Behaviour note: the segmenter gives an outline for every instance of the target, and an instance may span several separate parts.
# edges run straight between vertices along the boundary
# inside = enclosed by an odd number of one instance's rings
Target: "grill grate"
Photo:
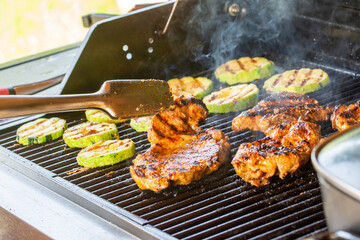
[[[36,145],[24,147],[15,142],[16,126],[0,131],[0,145],[25,159],[33,164],[49,171],[53,177],[59,177],[87,191],[90,196],[96,195],[100,198],[109,202],[112,206],[121,208],[143,219],[149,227],[158,229],[176,238],[183,239],[292,239],[306,236],[327,230],[323,212],[319,184],[315,173],[310,163],[295,175],[289,176],[282,180],[275,177],[269,185],[257,188],[245,183],[238,177],[229,163],[217,172],[187,186],[178,186],[160,193],[156,193],[140,190],[130,176],[129,169],[132,159],[113,166],[89,170],[80,169],[75,160],[78,149],[70,149],[60,140],[42,145]],[[353,73],[337,69],[327,68],[328,72],[332,81],[331,85],[311,95],[317,99],[321,105],[344,103],[350,103],[360,98],[360,79]],[[225,132],[232,145],[232,157],[234,156],[240,143],[254,140],[263,134],[246,131],[236,134],[231,131],[231,121],[236,114],[211,114],[203,127],[207,128],[212,126]],[[120,138],[130,138],[135,142],[137,153],[145,152],[150,146],[146,138],[146,133],[138,133],[131,129],[128,124],[118,126]],[[75,112],[58,115],[67,120],[69,127],[85,121],[83,112]],[[322,133],[324,137],[334,133],[329,122],[322,125]],[[310,63],[303,62],[303,66],[318,67]],[[265,93],[261,91],[260,100],[264,97]],[[258,81],[259,86],[263,83]]]

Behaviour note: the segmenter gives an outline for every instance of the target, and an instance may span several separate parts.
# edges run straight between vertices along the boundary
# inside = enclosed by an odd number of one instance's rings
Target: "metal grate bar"
[[[172,196],[167,197],[161,201],[151,198],[144,200],[139,203],[133,203],[125,208],[135,212],[139,215],[151,214],[151,212],[156,212],[162,208],[165,208],[169,206],[173,206],[173,204],[177,204],[182,205],[178,209],[185,205],[188,205],[191,200],[190,197],[193,197],[195,195],[201,199],[207,199],[212,196],[220,193],[224,191],[225,192],[235,187],[235,185],[240,185],[235,181],[233,176],[226,176],[220,181],[218,181],[211,184],[208,191],[204,191],[203,189],[197,189],[193,191],[187,192],[177,195],[176,202]]]
[[[256,219],[260,217],[260,213],[257,214],[258,209],[262,209],[261,214],[262,215],[268,211],[273,211],[273,209],[268,207],[268,205],[272,204],[280,209],[282,205],[279,206],[275,204],[280,199],[287,199],[285,202],[293,199],[289,196],[297,196],[303,190],[297,189],[287,191],[286,188],[279,190],[279,194],[274,193],[273,197],[271,192],[277,192],[277,189],[273,190],[269,190],[266,194],[272,196],[265,199],[263,193],[253,192],[257,194],[253,196],[248,196],[244,199],[238,196],[230,197],[221,202],[217,203],[208,210],[213,212],[207,216],[208,221],[203,221],[199,224],[196,218],[190,220],[186,223],[187,225],[184,231],[178,233],[181,238],[187,235],[192,234],[198,234],[200,229],[204,229],[212,226],[218,228],[222,228],[218,225],[222,222],[227,222],[223,226],[224,228],[228,228],[232,225],[232,222],[236,221],[236,225],[238,225],[238,221],[242,222],[246,225],[249,225],[245,222]],[[236,216],[247,214],[247,213],[251,213],[251,219],[245,218],[244,220],[241,216],[238,220]],[[200,211],[194,211],[193,214],[196,214]],[[235,209],[242,209],[239,211],[235,211]],[[217,209],[221,209],[220,214]],[[191,212],[188,217],[191,218]],[[294,199],[296,200],[300,199],[298,198]]]
[[[297,222],[287,224],[282,227],[281,228],[282,233],[274,231],[273,233],[271,232],[268,237],[263,234],[258,236],[253,239],[263,239],[267,238],[276,239],[295,239],[304,236],[304,234],[312,232],[313,234],[315,234],[313,231],[317,229],[322,231],[318,232],[322,232],[326,231],[326,221],[325,223],[323,212],[319,212],[308,216],[306,216],[306,220],[310,220],[315,222],[310,222],[306,227],[302,227],[296,228],[296,226],[301,226],[302,224],[298,222],[303,221],[303,219],[302,219]],[[290,232],[286,229],[292,229],[294,230],[289,233]],[[317,219],[321,219],[322,220],[317,220]]]
[[[292,213],[293,209],[288,208],[284,208],[284,211],[289,211],[289,215],[284,217],[280,216],[272,216],[275,214],[263,215],[262,218],[263,221],[259,221],[262,219],[257,219],[251,222],[251,228],[249,231],[249,226],[242,227],[242,225],[236,226],[237,230],[240,234],[233,235],[233,232],[228,229],[218,234],[211,235],[207,233],[202,236],[201,235],[201,239],[225,239],[223,238],[232,239],[236,239],[240,238],[245,239],[270,239],[290,231],[288,230],[296,227],[296,221],[300,217],[310,217],[315,211],[314,215],[318,216],[320,219],[323,218],[323,214],[316,212],[322,209],[322,205],[317,205],[317,208],[306,209],[293,212]],[[188,237],[190,238],[188,239],[200,237],[200,234],[199,234]],[[269,219],[277,219],[273,221],[265,221]],[[263,234],[265,232],[268,234]]]

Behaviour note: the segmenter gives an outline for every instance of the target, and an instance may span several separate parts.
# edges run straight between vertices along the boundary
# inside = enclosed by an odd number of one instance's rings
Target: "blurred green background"
[[[132,2],[128,0],[112,0],[0,0],[0,64],[6,62],[26,56],[62,46],[82,41],[89,29],[83,27],[81,16],[91,13],[104,13],[117,14],[121,13],[121,7],[119,2]]]

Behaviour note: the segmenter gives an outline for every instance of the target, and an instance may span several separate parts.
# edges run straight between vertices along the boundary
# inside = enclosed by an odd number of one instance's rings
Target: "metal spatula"
[[[103,83],[99,91],[91,94],[66,95],[46,96],[29,96],[25,95],[7,96],[0,96],[0,118],[5,118],[44,113],[49,113],[78,110],[95,109],[101,109],[113,118],[128,118],[140,116],[150,115],[168,107],[173,103],[168,84],[164,81],[160,80],[151,80],[110,80]]]

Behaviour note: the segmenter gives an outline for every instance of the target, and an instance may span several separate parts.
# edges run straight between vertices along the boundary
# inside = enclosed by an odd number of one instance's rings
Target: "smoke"
[[[268,51],[278,51],[286,46],[287,49],[282,49],[288,52],[294,52],[300,47],[291,44],[294,40],[295,34],[291,16],[296,12],[295,1],[283,0],[256,0],[240,1],[199,0],[197,4],[190,9],[187,7],[187,14],[182,13],[183,16],[187,16],[182,19],[184,28],[183,31],[187,33],[183,43],[191,54],[192,61],[199,63],[206,69],[213,69],[225,62],[229,60],[245,56],[253,57],[266,55]],[[240,12],[238,16],[233,17],[228,13],[227,8],[234,3],[238,4]],[[310,1],[302,1],[303,5],[309,4]]]
[[[175,55],[176,61],[173,72],[181,72],[182,76],[202,71],[210,71],[229,60],[247,56],[253,57],[262,56],[274,61],[280,71],[304,67],[313,67],[335,66],[350,69],[356,69],[360,58],[359,23],[353,20],[358,18],[358,11],[352,7],[344,7],[340,4],[336,4],[329,0],[329,4],[325,4],[321,1],[313,0],[182,0],[176,12],[178,18],[174,21],[172,31],[169,32],[170,46]],[[228,9],[234,3],[238,4],[240,13],[234,17],[229,14]]]
[[[202,39],[210,38],[207,53],[200,54],[204,49],[198,47],[194,60],[201,62],[212,62],[216,67],[228,60],[245,56],[257,56],[264,55],[265,47],[278,45],[278,40],[281,33],[285,31],[291,35],[292,31],[290,16],[294,10],[293,1],[277,0],[259,1],[261,0],[245,1],[240,1],[236,2],[240,8],[240,16],[232,17],[228,14],[222,6],[225,1],[216,1],[202,0],[193,10],[190,14],[194,17],[189,20],[189,25],[196,29]],[[191,45],[191,41],[186,43]]]

